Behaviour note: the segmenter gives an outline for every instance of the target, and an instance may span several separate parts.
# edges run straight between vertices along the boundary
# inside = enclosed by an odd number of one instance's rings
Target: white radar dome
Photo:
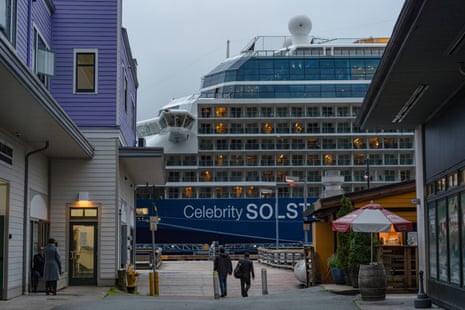
[[[309,34],[312,28],[312,23],[309,17],[303,15],[299,15],[290,19],[288,24],[288,28],[291,34],[292,34],[292,38],[293,44],[309,44]]]

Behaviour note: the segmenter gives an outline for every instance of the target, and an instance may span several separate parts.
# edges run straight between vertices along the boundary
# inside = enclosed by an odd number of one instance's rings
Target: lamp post
[[[307,208],[307,202],[308,194],[307,181],[305,176],[303,184],[304,186],[303,193],[304,203],[303,212],[305,212]],[[304,222],[303,226],[304,230],[304,244],[308,244],[308,235],[309,227],[307,223],[306,223],[308,219],[307,217],[304,217]],[[295,184],[300,181],[299,177],[290,176],[286,176],[285,180],[288,183],[292,186],[292,184]]]
[[[278,211],[279,213],[278,196],[278,191],[277,184],[274,185],[275,199],[275,205],[274,209],[275,217],[275,230],[276,242],[276,246],[275,244],[276,249],[279,249],[279,216]],[[262,189],[261,192],[262,195],[268,194],[266,195],[271,195],[273,191],[269,189]]]
[[[365,158],[366,165],[366,169],[364,177],[366,179],[367,185],[367,189],[371,188],[370,187],[370,172],[369,168],[370,170],[369,163],[369,158],[368,154],[366,160]]]

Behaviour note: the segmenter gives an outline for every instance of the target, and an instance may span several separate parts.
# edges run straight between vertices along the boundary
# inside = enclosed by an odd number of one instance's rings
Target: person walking
[[[244,252],[244,258],[240,259],[238,262],[240,271],[241,271],[240,281],[241,287],[241,293],[242,297],[248,297],[248,290],[250,289],[251,285],[251,279],[255,280],[254,279],[255,277],[253,263],[248,252]]]
[[[224,247],[220,246],[219,249],[219,255],[216,256],[214,262],[214,271],[218,271],[218,276],[220,288],[220,293],[221,293],[220,297],[226,297],[227,295],[227,276],[232,274],[232,263],[229,255],[225,253],[225,251]]]
[[[51,293],[56,296],[57,282],[60,277],[61,271],[61,261],[59,252],[56,246],[56,241],[52,238],[48,239],[48,243],[44,249],[44,261],[45,259],[44,268],[44,278],[46,285],[46,294],[48,295]]]
[[[43,248],[41,245],[38,250],[38,253],[34,255],[33,259],[32,280],[32,288],[33,292],[37,292],[38,285],[39,279],[43,276],[44,270],[44,264],[45,262],[43,252]]]
[[[214,261],[216,252],[216,248],[215,241],[212,241],[212,242],[209,249],[209,260],[210,260]]]

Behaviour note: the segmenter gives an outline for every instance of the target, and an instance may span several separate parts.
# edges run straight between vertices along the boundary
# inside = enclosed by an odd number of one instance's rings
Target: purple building
[[[163,184],[162,148],[136,148],[137,76],[137,63],[131,52],[126,30],[122,26],[122,0],[0,0],[0,299],[9,299],[30,291],[32,257],[50,236],[57,240],[61,256],[63,275],[59,282],[60,287],[71,285],[114,285],[120,270],[133,262],[134,218],[134,191],[138,184]]]

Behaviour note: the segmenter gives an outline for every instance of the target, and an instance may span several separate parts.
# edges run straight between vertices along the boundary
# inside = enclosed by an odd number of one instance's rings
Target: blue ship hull
[[[156,244],[179,243],[196,243],[209,244],[213,239],[221,244],[236,243],[272,243],[276,241],[275,199],[165,199],[161,200],[137,199],[137,209],[145,209],[149,212],[143,215],[138,214],[136,220],[136,244],[152,243],[149,218],[154,212],[155,208],[160,218],[155,235]],[[304,241],[303,220],[302,214],[303,210],[303,199],[279,198],[278,203],[278,219],[279,241],[283,243],[296,243]],[[310,198],[306,201],[309,205],[317,199]],[[308,240],[311,240],[311,230],[308,234]]]

